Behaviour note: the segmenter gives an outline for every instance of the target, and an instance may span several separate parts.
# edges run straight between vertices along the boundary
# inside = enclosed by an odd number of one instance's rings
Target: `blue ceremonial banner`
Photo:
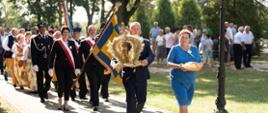
[[[108,50],[109,46],[109,42],[110,44],[116,36],[117,37],[120,33],[117,17],[114,13],[110,16],[110,17],[106,24],[105,25],[104,29],[101,34],[98,41],[97,42],[94,47],[92,53],[93,51],[93,54],[100,63],[101,61],[101,65],[102,63],[106,69],[110,69],[109,70],[113,76],[114,76],[117,83],[122,84],[122,68],[119,66],[118,66],[114,69],[112,68],[110,64],[113,57],[111,53]]]

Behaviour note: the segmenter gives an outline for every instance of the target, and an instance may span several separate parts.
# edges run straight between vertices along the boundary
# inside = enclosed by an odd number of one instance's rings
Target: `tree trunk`
[[[87,15],[88,21],[87,26],[91,25],[92,24],[93,16],[95,11],[96,5],[96,1],[98,0],[93,0],[92,5],[92,7],[89,7],[89,0],[87,0],[85,5],[82,6],[85,8]]]
[[[118,16],[118,23],[120,23],[124,22],[125,25],[128,25],[129,20],[132,15],[134,14],[138,7],[140,3],[140,0],[135,0],[135,1],[132,7],[128,12],[127,8],[128,4],[129,4],[130,0],[122,0],[121,2],[122,4],[120,8],[119,7]]]
[[[88,19],[87,26],[91,25],[90,16],[90,12],[89,5],[84,5],[83,6],[86,11],[87,17]],[[88,0],[87,3],[88,4]]]
[[[101,0],[101,10],[100,21],[101,19],[100,23],[104,22],[104,17],[105,19],[104,15],[105,11],[104,6],[105,8],[105,1],[103,0]]]
[[[62,26],[62,16],[63,18],[61,8],[61,3],[58,3],[59,10],[57,12],[59,16],[58,18],[59,26]]]

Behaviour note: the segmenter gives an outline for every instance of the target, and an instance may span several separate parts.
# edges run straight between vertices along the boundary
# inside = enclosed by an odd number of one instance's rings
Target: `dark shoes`
[[[77,101],[75,99],[75,97],[71,97],[72,102],[73,101]]]
[[[67,108],[63,107],[63,111],[71,111]]]
[[[109,102],[109,99],[107,98],[105,98],[105,102]]]
[[[8,81],[7,73],[4,73],[4,77],[5,81]]]
[[[47,99],[48,99],[48,94],[46,94],[48,93],[44,94],[44,98]]]
[[[87,100],[89,98],[85,97],[80,97],[81,100]]]
[[[93,106],[93,111],[98,111],[98,106]]]
[[[41,103],[44,103],[46,101],[44,100],[46,99],[42,98],[40,100]]]

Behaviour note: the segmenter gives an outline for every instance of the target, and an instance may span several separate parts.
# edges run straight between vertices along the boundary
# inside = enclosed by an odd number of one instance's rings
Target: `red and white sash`
[[[64,51],[64,52],[67,57],[73,68],[74,69],[75,69],[75,65],[74,60],[72,53],[67,44],[68,43],[66,43],[61,39],[57,42],[59,42],[59,44]]]
[[[84,41],[86,41],[88,45],[93,46],[94,46],[95,42],[93,39],[89,38]]]

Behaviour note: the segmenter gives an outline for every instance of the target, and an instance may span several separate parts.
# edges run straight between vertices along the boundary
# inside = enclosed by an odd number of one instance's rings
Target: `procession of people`
[[[48,26],[45,22],[37,22],[38,33],[33,32],[29,29],[24,30],[15,28],[12,28],[9,35],[8,32],[4,32],[4,28],[1,27],[0,30],[3,35],[1,35],[2,46],[1,47],[3,50],[2,54],[3,58],[2,69],[6,69],[1,71],[6,81],[8,81],[9,76],[11,76],[14,88],[18,87],[22,90],[26,89],[38,93],[41,103],[46,103],[46,101],[50,99],[48,92],[53,84],[58,95],[58,102],[54,109],[69,111],[70,107],[68,103],[70,96],[73,101],[76,101],[77,94],[81,100],[88,100],[89,105],[93,106],[93,111],[99,111],[99,98],[101,97],[105,98],[105,102],[109,102],[109,83],[111,76],[110,70],[105,68],[91,53],[94,45],[99,37],[99,30],[93,25],[89,25],[87,28],[87,37],[81,36],[80,35],[82,28],[78,27],[74,28],[72,35],[70,28],[66,26],[62,26],[61,30],[47,30]],[[125,74],[122,79],[127,94],[126,98],[127,104],[127,113],[137,113],[141,112],[145,104],[146,99],[147,81],[149,74],[148,66],[154,59],[154,55],[150,48],[150,41],[145,38],[143,42],[145,45],[143,51],[139,59],[143,64],[134,68],[126,67],[124,68]],[[141,31],[141,26],[137,21],[131,24],[129,31],[131,35],[140,37]],[[89,94],[89,99],[85,96]],[[84,72],[81,72],[82,67]],[[137,88],[141,90],[136,91]]]

